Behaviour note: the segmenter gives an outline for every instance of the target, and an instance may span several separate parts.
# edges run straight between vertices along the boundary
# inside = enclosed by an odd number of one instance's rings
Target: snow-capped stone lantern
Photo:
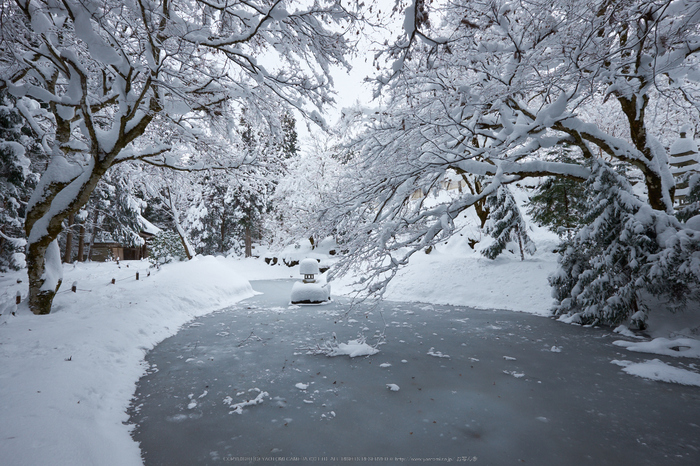
[[[697,172],[700,167],[698,164],[698,147],[693,137],[688,137],[690,130],[690,126],[684,126],[680,132],[680,138],[675,141],[671,146],[669,152],[669,161],[672,173],[676,182],[675,201],[682,205],[689,191],[688,182],[688,176],[689,172]]]
[[[291,295],[291,304],[323,304],[331,302],[331,294],[330,283],[328,283],[324,275],[320,274],[319,264],[317,260],[312,258],[308,258],[300,261],[300,274],[304,276],[302,281],[298,281],[293,284]]]
[[[316,283],[315,276],[316,275],[320,274],[318,262],[316,259],[308,258],[300,261],[300,274],[304,275],[303,282],[306,283]]]

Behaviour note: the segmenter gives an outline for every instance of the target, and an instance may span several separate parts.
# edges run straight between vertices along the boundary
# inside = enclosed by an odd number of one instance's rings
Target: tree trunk
[[[70,214],[68,218],[68,224],[66,237],[66,241],[65,252],[63,260],[64,263],[72,263],[72,252],[73,236],[73,232],[74,214]]]
[[[79,235],[78,252],[78,256],[77,260],[82,263],[85,259],[84,255],[85,237],[85,233],[86,233],[84,224],[80,225]]]
[[[87,259],[89,260],[91,256],[91,250],[96,238],[99,216],[99,211],[97,207],[95,207],[94,210],[92,225],[92,230],[90,240],[88,244]]]
[[[252,234],[251,230],[250,225],[246,224],[245,229],[245,258],[252,257]]]
[[[29,243],[27,247],[26,259],[28,268],[29,288],[28,302],[30,310],[35,314],[40,315],[45,315],[50,313],[53,300],[61,285],[63,279],[60,253],[60,249],[57,240],[53,240],[48,246],[44,246],[41,242]]]
[[[521,230],[518,230],[517,235],[520,253],[521,257],[521,261],[524,261],[524,252],[522,242],[522,235],[520,231]]]

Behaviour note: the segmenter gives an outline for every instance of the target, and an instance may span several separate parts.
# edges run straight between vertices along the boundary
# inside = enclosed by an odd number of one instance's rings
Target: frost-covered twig
[[[250,391],[259,391],[258,395],[254,399],[234,404],[232,404],[233,399],[229,396],[225,397],[223,403],[231,406],[231,410],[229,414],[237,413],[238,414],[242,414],[243,407],[259,405],[263,403],[264,397],[269,396],[268,392],[255,388]]]
[[[332,340],[309,347],[305,347],[297,348],[298,350],[305,351],[309,354],[314,355],[324,355],[329,357],[333,357],[343,355],[348,355],[349,357],[370,356],[378,353],[379,351],[376,347],[379,343],[374,346],[367,344],[364,335],[360,334],[356,340],[349,340],[348,343],[338,343],[335,331]]]

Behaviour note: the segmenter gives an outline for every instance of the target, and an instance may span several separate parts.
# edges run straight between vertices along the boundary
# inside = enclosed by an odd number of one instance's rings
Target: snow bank
[[[146,370],[143,360],[145,353],[161,340],[176,333],[180,326],[193,318],[232,304],[254,294],[250,284],[238,272],[234,261],[211,257],[199,257],[188,262],[169,264],[148,276],[148,261],[132,261],[117,263],[82,263],[64,268],[64,284],[77,283],[77,294],[64,286],[56,298],[52,314],[45,316],[33,316],[23,303],[15,310],[14,300],[17,290],[26,298],[26,272],[0,275],[0,397],[3,401],[0,407],[0,454],[3,464],[32,466],[42,464],[71,465],[140,465],[141,461],[139,446],[130,438],[126,411],[138,380]],[[141,279],[134,279],[138,270]]]
[[[467,306],[482,309],[501,309],[526,312],[548,317],[553,301],[547,276],[556,272],[558,255],[552,251],[558,247],[559,239],[555,234],[528,221],[529,229],[528,234],[538,248],[534,255],[528,256],[522,262],[516,244],[512,243],[495,261],[484,257],[480,251],[489,246],[493,239],[482,234],[478,226],[479,222],[473,210],[469,209],[454,220],[460,231],[447,240],[439,244],[428,254],[417,252],[411,257],[408,265],[400,270],[395,278],[389,283],[385,297],[390,300],[420,302],[436,304]],[[334,293],[352,295],[352,284],[358,277],[347,276],[333,283]],[[526,217],[523,205],[527,197],[526,191],[515,187],[512,192]],[[433,202],[444,201],[448,193],[442,193]],[[469,245],[470,239],[478,240],[474,249]]]
[[[538,252],[521,262],[519,255],[505,252],[494,260],[487,259],[476,250],[472,250],[467,243],[468,237],[458,235],[445,244],[440,244],[429,254],[420,252],[413,255],[408,265],[400,270],[388,286],[385,298],[391,300],[467,306],[482,309],[504,309],[531,313],[548,317],[553,301],[547,277],[557,270],[557,255],[551,252],[557,241],[549,237],[537,242]],[[347,276],[333,282],[334,293],[351,295],[353,290],[352,284],[359,277]]]
[[[624,347],[631,351],[656,354],[677,357],[700,358],[700,340],[685,338],[670,339],[664,338],[656,338],[650,341],[638,342],[633,342],[622,340],[614,341],[613,345]]]
[[[668,365],[658,359],[654,359],[638,363],[634,363],[630,361],[625,361],[613,360],[611,363],[621,366],[626,373],[651,380],[695,386],[700,386],[700,374]]]

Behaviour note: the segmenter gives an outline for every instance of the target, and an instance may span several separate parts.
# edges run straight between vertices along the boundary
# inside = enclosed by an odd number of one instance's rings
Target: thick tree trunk
[[[41,315],[49,314],[50,312],[53,300],[61,285],[63,279],[60,255],[60,249],[56,239],[46,246],[39,242],[28,244],[26,258],[28,270],[29,286],[28,304],[30,309],[34,314]]]
[[[66,238],[66,243],[64,256],[63,261],[65,263],[71,263],[72,261],[73,232],[74,214],[70,214],[68,218],[68,224]]]

